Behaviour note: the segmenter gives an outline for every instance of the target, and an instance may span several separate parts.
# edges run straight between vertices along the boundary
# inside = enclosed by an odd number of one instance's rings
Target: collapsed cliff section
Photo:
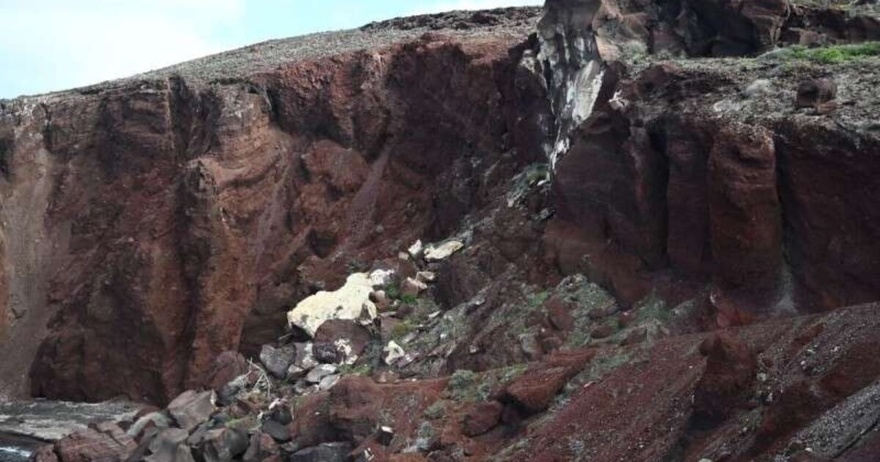
[[[420,237],[443,236],[457,228],[463,216],[494,195],[493,189],[538,156],[532,147],[543,135],[523,112],[545,100],[540,87],[518,77],[519,46],[533,29],[538,11],[510,9],[478,14],[462,13],[445,22],[428,16],[418,28],[379,24],[363,30],[269,42],[129,79],[72,91],[2,103],[3,191],[4,350],[11,352],[0,373],[10,393],[22,395],[28,369],[30,395],[75,400],[98,400],[120,395],[156,403],[165,402],[186,386],[199,386],[216,355],[227,350],[251,351],[284,332],[284,313],[297,300],[314,291],[341,283],[348,271],[389,255]]]

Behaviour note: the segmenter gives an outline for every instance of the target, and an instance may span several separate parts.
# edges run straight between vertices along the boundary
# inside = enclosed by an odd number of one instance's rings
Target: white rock
[[[342,353],[344,358],[343,360],[343,364],[350,365],[354,364],[358,359],[358,355],[352,353],[353,349],[350,339],[337,339],[334,343],[334,345],[338,351]]]
[[[414,258],[419,258],[423,252],[424,248],[423,244],[421,240],[417,240],[415,243],[410,246],[407,250],[408,254]]]
[[[436,273],[429,271],[419,271],[416,275],[416,279],[424,283],[432,283],[436,281]]]
[[[313,368],[319,364],[317,360],[314,358],[313,349],[313,343],[309,342],[305,343],[299,343],[295,344],[297,352],[296,358],[293,364],[305,370],[308,370]]]
[[[376,305],[369,298],[373,288],[370,276],[364,273],[354,273],[347,278],[345,285],[334,291],[321,291],[299,302],[294,309],[289,312],[287,316],[289,324],[300,328],[308,335],[313,337],[320,326],[327,320],[336,319],[371,322],[377,315]]]
[[[392,340],[387,345],[383,350],[385,354],[384,360],[386,364],[391,365],[396,361],[404,357],[405,353],[402,347]]]
[[[320,382],[318,386],[320,390],[325,391],[331,388],[340,380],[340,376],[335,374],[333,375],[329,375],[323,378]]]
[[[305,380],[310,383],[317,384],[321,382],[325,377],[335,374],[338,370],[336,366],[328,364],[321,364],[316,367],[310,371],[307,375]]]
[[[370,282],[374,288],[381,287],[387,287],[393,282],[395,273],[393,270],[387,270],[377,269],[370,273],[369,278]]]
[[[461,242],[456,240],[451,240],[437,246],[429,245],[424,252],[425,259],[430,262],[439,261],[446,259],[454,253],[462,249],[465,245]]]

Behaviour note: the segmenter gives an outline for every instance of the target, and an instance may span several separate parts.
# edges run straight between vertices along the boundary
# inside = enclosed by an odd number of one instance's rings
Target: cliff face
[[[873,194],[879,146],[876,129],[864,124],[876,109],[876,99],[862,97],[872,63],[849,62],[827,67],[769,55],[761,59],[704,59],[715,56],[750,56],[777,46],[878,38],[878,20],[868,11],[816,25],[817,17],[833,17],[836,10],[821,10],[796,2],[702,2],[550,1],[542,26],[542,50],[552,77],[549,84],[566,149],[557,161],[555,185],[559,219],[551,227],[567,265],[605,280],[625,300],[635,302],[654,289],[669,268],[683,278],[710,282],[710,298],[722,325],[749,323],[766,314],[824,310],[876,300],[880,291],[875,279],[880,259]],[[832,111],[798,109],[794,103],[800,84],[827,78],[835,82],[841,107]],[[571,110],[580,104],[572,95],[598,94],[598,101],[586,111]],[[568,249],[582,245],[596,262],[578,262]],[[595,75],[586,85],[575,73]],[[662,61],[655,56],[680,57]],[[812,22],[815,32],[803,29]]]
[[[3,102],[0,130],[2,348],[10,353],[0,372],[11,392],[79,400],[98,400],[119,395],[163,404],[185,388],[213,387],[227,400],[224,417],[261,424],[247,430],[277,456],[331,442],[354,457],[369,453],[384,460],[556,460],[688,460],[876,460],[880,404],[877,303],[880,297],[880,214],[879,47],[880,27],[876,2],[677,0],[548,0],[544,11],[514,9],[399,19],[350,31],[267,43],[117,82],[66,93]],[[393,269],[389,284],[366,287],[378,314],[363,326],[350,319],[304,334],[287,328],[285,312],[311,293],[339,288],[348,274]],[[413,242],[454,243],[451,254],[429,259]],[[273,399],[297,403],[269,436]],[[255,368],[228,349],[262,361],[274,378]],[[211,405],[201,421],[227,431]],[[307,378],[319,367],[331,367],[330,376]],[[180,402],[211,397],[189,392]]]
[[[537,157],[533,146],[541,137],[520,115],[545,98],[526,82],[517,82],[517,49],[533,26],[537,10],[513,10],[487,16],[489,24],[470,23],[467,30],[445,29],[438,19],[435,30],[377,25],[369,32],[358,31],[262,44],[238,52],[219,64],[208,59],[126,81],[77,91],[4,102],[0,130],[2,160],[3,346],[13,356],[2,362],[0,373],[11,392],[77,400],[98,400],[120,395],[162,403],[184,388],[198,385],[217,353],[239,349],[251,353],[284,332],[284,313],[296,300],[321,287],[338,284],[352,267],[367,265],[423,237],[446,236],[504,174]],[[30,390],[21,389],[26,371],[30,370]]]

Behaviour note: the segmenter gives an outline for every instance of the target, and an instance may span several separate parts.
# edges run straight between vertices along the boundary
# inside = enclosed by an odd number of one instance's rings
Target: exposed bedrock
[[[321,288],[338,287],[350,270],[393,255],[419,238],[443,238],[458,227],[463,216],[491,196],[488,192],[540,156],[541,132],[532,114],[547,101],[538,81],[517,65],[536,10],[508,10],[513,20],[449,35],[408,32],[402,37],[376,39],[368,49],[300,59],[258,68],[245,77],[208,82],[189,75],[145,78],[81,91],[4,102],[0,124],[3,265],[2,348],[9,354],[0,367],[7,393],[79,400],[99,400],[121,395],[151,402],[165,402],[186,387],[198,387],[220,352],[239,349],[253,355],[284,332],[286,312],[295,301]],[[281,45],[270,42],[254,54]]]
[[[869,69],[871,64],[855,62],[828,69],[803,63],[783,71],[780,63],[753,57],[778,45],[790,43],[804,22],[822,15],[814,8],[784,1],[724,2],[549,1],[542,23],[542,54],[557,123],[565,134],[565,151],[548,151],[555,165],[553,190],[557,214],[544,237],[550,256],[565,273],[582,272],[603,283],[628,304],[677,280],[708,283],[707,300],[720,326],[748,323],[766,315],[829,309],[877,300],[880,287],[875,281],[880,257],[875,201],[878,133],[864,124],[876,106],[876,100],[861,98],[867,87],[861,69]],[[847,109],[796,110],[794,92],[802,82],[828,76],[844,88],[837,101],[849,101]],[[828,42],[866,39],[856,29],[876,18],[854,14],[846,21],[830,21],[829,27],[812,25]],[[556,74],[599,65],[604,70],[587,86]],[[587,110],[561,111],[581,103],[570,96],[586,93],[599,95]],[[739,56],[735,59],[687,60],[695,56]],[[591,38],[596,42],[596,53],[583,53]],[[556,56],[569,59],[559,72]]]
[[[7,356],[0,364],[0,393],[92,401],[121,396],[163,404],[183,390],[203,386],[219,353],[238,350],[251,358],[286,332],[286,312],[309,294],[339,288],[350,273],[366,272],[421,239],[432,243],[460,234],[470,242],[458,256],[438,264],[437,309],[461,308],[469,334],[447,351],[434,373],[517,364],[559,347],[571,327],[558,319],[542,338],[514,337],[507,321],[526,322],[505,302],[504,285],[556,285],[563,275],[582,273],[614,294],[624,311],[651,294],[679,303],[696,298],[711,327],[745,324],[780,314],[826,310],[880,299],[880,139],[876,124],[877,57],[825,66],[755,57],[779,44],[855,41],[877,38],[876,18],[853,13],[841,18],[820,8],[782,1],[549,0],[540,26],[534,9],[475,14],[476,22],[419,18],[331,34],[270,42],[130,79],[71,92],[0,102],[0,346]],[[545,195],[542,166],[552,164],[550,195]],[[800,88],[828,89],[797,97]],[[597,340],[612,333],[594,329]]]

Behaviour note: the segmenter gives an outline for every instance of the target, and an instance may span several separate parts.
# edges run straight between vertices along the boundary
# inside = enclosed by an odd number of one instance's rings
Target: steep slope
[[[345,33],[269,43],[74,94],[13,102],[9,114],[52,114],[5,127],[10,210],[47,206],[48,218],[5,233],[4,259],[28,261],[52,298],[35,311],[52,319],[46,333],[26,329],[31,304],[8,331],[42,343],[31,368],[31,392],[40,395],[94,400],[120,393],[162,404],[187,387],[165,410],[136,422],[117,422],[65,438],[45,455],[64,460],[71,446],[157,459],[166,448],[197,458],[223,448],[247,460],[330,458],[361,460],[621,460],[678,461],[877,460],[880,439],[879,270],[880,115],[880,22],[876,2],[753,0],[548,0],[541,21],[533,9],[397,19]],[[287,323],[284,311],[317,291],[338,289],[355,272],[362,311],[307,330],[309,302]],[[18,295],[26,285],[11,269],[4,289]],[[322,56],[315,44],[336,41],[339,54]],[[52,245],[23,238],[40,232]],[[452,249],[441,257],[425,242]],[[338,300],[326,293],[309,301]]]
[[[518,119],[521,109],[544,99],[531,88],[514,86],[517,52],[508,51],[524,40],[535,24],[537,9],[513,9],[475,15],[466,13],[430,18],[416,28],[377,24],[366,29],[270,42],[129,79],[74,91],[3,102],[0,131],[3,165],[3,327],[2,348],[13,355],[2,362],[0,376],[10,393],[20,395],[28,368],[32,395],[81,400],[99,400],[122,394],[141,401],[164,402],[187,386],[198,385],[217,353],[262,344],[283,331],[284,311],[299,297],[344,279],[347,267],[366,264],[422,236],[441,235],[456,227],[465,212],[481,201],[481,192],[501,179],[484,176],[486,170],[506,171],[534,158],[535,132]]]

